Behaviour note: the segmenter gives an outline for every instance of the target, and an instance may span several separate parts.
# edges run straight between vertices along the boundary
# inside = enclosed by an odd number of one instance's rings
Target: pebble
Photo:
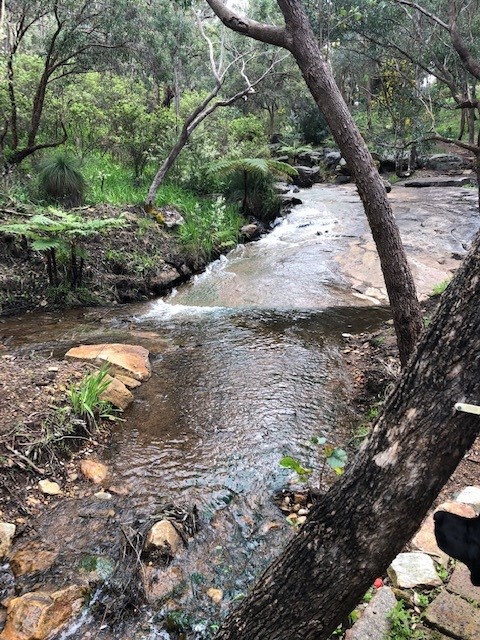
[[[207,595],[210,597],[213,602],[217,604],[220,603],[223,598],[223,592],[221,589],[213,588],[209,588],[207,591]]]
[[[302,508],[304,509],[299,509],[298,514],[300,516],[304,516],[308,515],[309,512],[308,509],[306,509]]]
[[[100,500],[111,500],[112,498],[112,494],[108,492],[102,491],[101,491],[94,494],[94,497]]]
[[[41,492],[47,495],[58,495],[62,493],[62,491],[59,484],[55,482],[46,479],[38,482],[38,486]]]

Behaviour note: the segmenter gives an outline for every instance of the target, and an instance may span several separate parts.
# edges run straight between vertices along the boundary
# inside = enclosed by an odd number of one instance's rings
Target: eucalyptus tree
[[[156,195],[159,188],[192,134],[202,122],[219,108],[229,106],[255,92],[255,88],[267,77],[281,59],[278,55],[271,56],[267,63],[258,75],[253,78],[249,71],[249,62],[257,56],[263,56],[263,52],[256,51],[252,48],[246,51],[239,52],[233,43],[226,44],[226,37],[224,32],[208,32],[201,15],[197,14],[197,22],[198,28],[207,46],[211,77],[213,84],[212,88],[186,117],[181,126],[175,143],[161,164],[153,179],[148,192],[145,204],[148,211],[153,209]],[[237,74],[240,80],[241,86],[232,88],[232,92],[226,95],[220,94],[233,74]]]
[[[394,0],[398,5],[404,9],[412,20],[420,20],[429,26],[432,32],[436,32],[441,43],[440,47],[444,57],[453,56],[456,67],[460,63],[461,73],[454,74],[451,68],[437,65],[443,74],[433,74],[449,88],[456,108],[462,110],[462,124],[467,120],[469,131],[469,141],[455,140],[435,133],[432,138],[451,143],[472,153],[476,160],[477,179],[480,179],[480,128],[475,135],[475,126],[480,107],[480,102],[476,94],[476,85],[480,78],[480,48],[478,43],[480,35],[480,24],[478,19],[480,4],[478,0],[467,3],[462,3],[455,0],[437,0],[426,3],[419,3],[408,0]],[[445,44],[445,35],[449,38]]]
[[[463,138],[464,130],[468,130],[468,145],[475,145],[476,112],[478,105],[476,86],[480,73],[480,49],[478,45],[480,30],[478,18],[480,3],[476,1],[467,3],[439,0],[428,0],[424,3],[418,3],[407,0],[395,0],[394,4],[379,0],[361,0],[356,4],[361,13],[361,20],[348,26],[364,41],[367,56],[373,48],[382,59],[407,60],[415,69],[420,81],[416,91],[425,95],[425,107],[431,118],[432,130],[436,129],[436,114],[440,108],[458,110],[461,114],[459,140]],[[447,98],[441,98],[440,86],[447,90]]]
[[[72,0],[6,0],[4,21],[6,25],[1,61],[4,65],[5,81],[5,92],[0,98],[5,107],[0,138],[0,147],[4,166],[8,168],[19,164],[38,150],[62,145],[68,137],[60,114],[57,115],[55,127],[46,128],[43,121],[45,102],[49,91],[65,79],[109,61],[109,54],[126,44],[122,29],[136,13],[133,5],[122,0],[84,0],[80,3]],[[30,82],[31,90],[20,95],[19,85],[21,81],[22,70],[20,66],[23,56],[29,54],[33,61]]]
[[[401,361],[404,366],[412,353],[422,327],[421,315],[414,282],[391,207],[382,181],[369,151],[351,115],[335,82],[331,69],[320,48],[302,3],[294,0],[276,0],[284,19],[284,25],[257,22],[233,11],[220,0],[205,0],[226,26],[249,37],[286,49],[291,52],[299,67],[310,91],[325,119],[354,177],[376,245],[392,311]]]

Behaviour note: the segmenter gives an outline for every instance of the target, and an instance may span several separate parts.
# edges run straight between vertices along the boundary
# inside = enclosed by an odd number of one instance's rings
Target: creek
[[[113,440],[104,457],[113,470],[113,484],[128,489],[128,495],[114,498],[118,522],[138,522],[153,516],[166,503],[198,507],[201,528],[185,552],[168,567],[169,578],[175,577],[176,596],[159,611],[149,607],[142,611],[142,624],[122,638],[176,638],[165,627],[165,611],[177,607],[189,618],[192,637],[207,637],[213,621],[241,597],[252,580],[277,554],[292,532],[271,497],[287,483],[292,473],[278,465],[283,455],[297,456],[305,465],[319,468],[318,451],[308,442],[312,436],[324,436],[336,446],[347,442],[358,418],[349,406],[352,383],[345,371],[342,334],[374,330],[389,317],[389,309],[368,291],[355,291],[341,266],[351,247],[370,242],[361,205],[353,187],[316,186],[299,194],[304,203],[278,222],[270,234],[251,244],[240,246],[167,298],[129,306],[54,314],[30,314],[1,327],[19,350],[44,352],[60,358],[71,345],[109,341],[139,343],[151,350],[152,378],[135,391],[135,402],[114,429]],[[43,525],[42,536],[62,535],[62,528],[75,526],[75,507],[72,501],[57,509]],[[459,235],[444,233],[448,247],[438,247],[439,254],[464,251],[462,242],[469,241],[479,224],[468,198],[469,223]],[[84,623],[61,638],[120,638],[86,617]],[[75,548],[108,554],[108,545],[97,540]],[[205,592],[210,586],[223,590],[222,602],[215,605]],[[354,274],[357,281],[368,281],[369,262],[366,275]],[[418,203],[411,202],[410,226],[414,227],[413,212]],[[437,262],[434,277],[440,279],[441,261]],[[432,194],[421,193],[431,203]]]

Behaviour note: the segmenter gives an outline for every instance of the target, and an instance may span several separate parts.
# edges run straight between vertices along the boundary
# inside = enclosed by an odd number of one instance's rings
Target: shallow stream
[[[113,470],[113,484],[127,488],[129,495],[115,499],[120,521],[148,519],[166,502],[198,507],[201,530],[185,552],[169,566],[169,574],[182,586],[172,606],[180,605],[199,638],[208,633],[212,617],[224,612],[244,592],[252,578],[274,557],[292,532],[272,500],[272,495],[289,481],[290,473],[277,464],[284,454],[297,456],[308,466],[318,467],[318,453],[308,442],[313,435],[323,435],[336,445],[346,442],[356,419],[348,405],[351,383],[345,372],[342,334],[375,330],[389,315],[388,309],[355,292],[341,274],[336,258],[357,238],[366,232],[363,210],[352,187],[317,186],[299,193],[304,203],[280,221],[271,233],[256,242],[235,249],[167,298],[139,305],[56,314],[30,315],[1,327],[19,349],[52,353],[52,357],[61,357],[72,344],[111,341],[142,344],[151,350],[152,378],[135,391],[135,404],[124,414],[125,422],[116,425],[112,446],[105,454]],[[145,609],[143,628],[128,638],[168,638],[163,613]],[[59,509],[45,526],[43,534],[53,534],[72,521],[72,507]],[[60,637],[120,638],[96,627],[87,619],[84,625]],[[205,593],[210,586],[224,590],[222,602],[217,606]]]

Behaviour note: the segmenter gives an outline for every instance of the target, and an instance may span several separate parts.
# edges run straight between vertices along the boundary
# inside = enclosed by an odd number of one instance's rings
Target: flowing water
[[[113,484],[129,489],[121,507],[130,520],[150,517],[166,502],[198,507],[201,529],[185,553],[168,568],[185,587],[176,600],[195,620],[200,637],[217,607],[204,593],[209,586],[223,589],[222,611],[244,592],[250,581],[276,554],[291,532],[272,501],[272,494],[288,482],[290,473],[277,464],[285,454],[297,456],[307,465],[318,466],[318,454],[308,439],[321,434],[337,445],[346,442],[355,419],[347,405],[351,386],[343,364],[345,343],[341,334],[373,330],[390,315],[388,310],[355,293],[341,275],[335,258],[346,248],[351,238],[365,232],[363,212],[353,189],[318,186],[299,195],[306,202],[280,221],[270,234],[254,243],[239,247],[210,266],[207,271],[165,299],[128,307],[30,316],[2,327],[18,348],[48,352],[60,358],[71,345],[81,342],[123,341],[142,344],[151,350],[152,378],[135,391],[135,402],[116,426],[112,444],[106,454],[113,471]],[[149,613],[144,638],[169,638],[161,618]],[[61,637],[86,637],[76,626],[75,633]],[[106,630],[96,637],[110,637]]]

